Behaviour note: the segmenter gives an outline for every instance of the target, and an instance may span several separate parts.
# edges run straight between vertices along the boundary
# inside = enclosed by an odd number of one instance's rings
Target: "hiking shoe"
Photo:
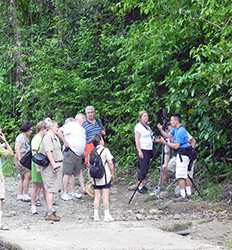
[[[53,213],[49,215],[48,214],[45,220],[48,221],[58,222],[62,219],[54,213]]]
[[[41,201],[39,200],[37,200],[36,203],[36,207],[41,207],[42,205]]]
[[[106,222],[110,222],[114,221],[114,219],[110,214],[106,216],[105,215],[104,220]]]
[[[61,197],[63,199],[61,200],[68,201],[73,199],[73,197],[67,193],[63,193]]]
[[[38,213],[36,209],[36,206],[32,206],[31,209],[32,216],[33,215],[39,214]]]
[[[82,194],[81,193],[73,192],[74,193],[69,193],[70,196],[75,199],[81,199],[82,198]]]
[[[143,187],[141,188],[139,188],[138,191],[140,194],[144,194],[148,191]]]
[[[18,194],[16,199],[19,201],[23,201],[24,196],[22,194]]]
[[[25,202],[30,202],[31,200],[30,196],[28,194],[24,194],[22,200]]]
[[[94,215],[93,219],[95,223],[96,222],[99,222],[100,220],[100,219],[99,215]]]

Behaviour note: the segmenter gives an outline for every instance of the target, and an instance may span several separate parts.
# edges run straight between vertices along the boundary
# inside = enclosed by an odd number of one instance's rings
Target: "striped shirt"
[[[94,122],[96,123],[93,123],[87,120],[84,122],[83,126],[86,131],[86,138],[87,144],[91,143],[92,139],[96,136],[94,135],[101,134],[102,130],[104,130],[102,123],[100,119],[98,119]]]

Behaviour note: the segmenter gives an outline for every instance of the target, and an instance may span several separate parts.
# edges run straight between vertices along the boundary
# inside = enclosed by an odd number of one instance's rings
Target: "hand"
[[[105,130],[102,130],[101,132],[102,136],[105,136],[106,134]]]
[[[162,137],[160,137],[160,143],[165,144],[166,142],[166,140]]]
[[[52,171],[55,175],[57,169],[60,168],[60,164],[56,163],[55,162],[52,166]]]
[[[143,159],[144,158],[143,153],[141,150],[139,152],[138,150],[138,155],[140,159]]]
[[[157,127],[161,132],[162,129],[162,125],[159,123],[157,126]]]
[[[1,131],[0,136],[0,140],[3,140],[1,141],[6,142],[6,140],[5,136]]]

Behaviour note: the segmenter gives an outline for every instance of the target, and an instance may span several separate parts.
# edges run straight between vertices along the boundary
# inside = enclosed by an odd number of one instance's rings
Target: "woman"
[[[142,111],[140,112],[139,113],[139,121],[136,125],[134,130],[135,132],[135,142],[138,156],[139,160],[138,167],[138,180],[140,184],[138,191],[139,193],[143,194],[147,192],[146,181],[145,181],[149,168],[150,161],[153,155],[153,133],[151,129],[148,124],[149,118],[148,114],[146,111]]]
[[[51,121],[47,123],[47,128],[48,130],[43,139],[39,152],[45,154],[49,158],[50,163],[48,167],[41,167],[41,174],[45,189],[46,193],[46,198],[48,210],[46,220],[51,221],[58,222],[61,218],[57,216],[56,211],[53,206],[54,202],[54,196],[61,188],[62,172],[63,160],[63,156],[60,142],[57,136],[58,130],[58,125],[56,121]]]
[[[99,209],[101,197],[101,195],[103,196],[104,214],[104,220],[105,222],[109,222],[114,221],[114,218],[110,215],[109,208],[109,199],[112,180],[114,180],[115,172],[114,168],[113,157],[108,148],[105,148],[103,139],[100,135],[96,135],[93,139],[92,142],[94,146],[95,150],[91,153],[90,158],[90,164],[93,164],[96,154],[100,155],[102,162],[103,163],[105,168],[105,172],[104,176],[100,179],[92,179],[92,181],[94,189],[94,221],[98,221],[100,220],[99,215]]]
[[[21,130],[21,134],[18,135],[15,142],[15,153],[16,151],[15,160],[15,165],[20,175],[19,192],[17,196],[17,200],[20,200],[28,202],[32,200],[28,194],[28,191],[30,179],[30,170],[26,168],[20,164],[20,161],[24,155],[26,155],[29,150],[30,152],[30,147],[29,140],[32,134],[32,127],[31,123],[26,123],[22,125]]]
[[[31,204],[31,211],[33,215],[38,213],[37,212],[36,206],[40,206],[41,205],[39,201],[40,191],[42,190],[44,191],[42,179],[40,172],[40,167],[34,163],[32,161],[31,177],[32,175],[32,185]],[[36,133],[37,133],[33,138],[31,144],[32,149],[32,153],[33,155],[37,153],[39,150],[41,146],[44,135],[45,137],[46,131],[46,125],[44,121],[40,121],[36,126]]]
[[[3,206],[5,198],[5,182],[2,169],[3,163],[5,157],[13,157],[14,154],[12,149],[8,143],[1,129],[0,130],[0,141],[4,144],[0,144],[0,230],[7,230],[8,228],[3,226],[2,221],[3,210]]]

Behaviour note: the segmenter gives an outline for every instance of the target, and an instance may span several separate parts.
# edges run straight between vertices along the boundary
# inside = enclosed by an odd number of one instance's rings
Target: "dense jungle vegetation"
[[[0,125],[7,133],[13,142],[20,124],[27,120],[36,122],[45,117],[50,116],[62,123],[66,117],[75,115],[79,111],[84,111],[85,106],[91,104],[95,106],[107,129],[107,139],[118,161],[119,167],[127,170],[133,166],[136,159],[133,138],[133,129],[137,119],[138,111],[145,109],[150,113],[153,129],[157,122],[161,120],[161,109],[166,108],[169,113],[180,112],[188,129],[198,142],[198,149],[204,172],[214,176],[232,173],[231,165],[232,155],[232,1],[228,0],[120,0],[0,0]]]

